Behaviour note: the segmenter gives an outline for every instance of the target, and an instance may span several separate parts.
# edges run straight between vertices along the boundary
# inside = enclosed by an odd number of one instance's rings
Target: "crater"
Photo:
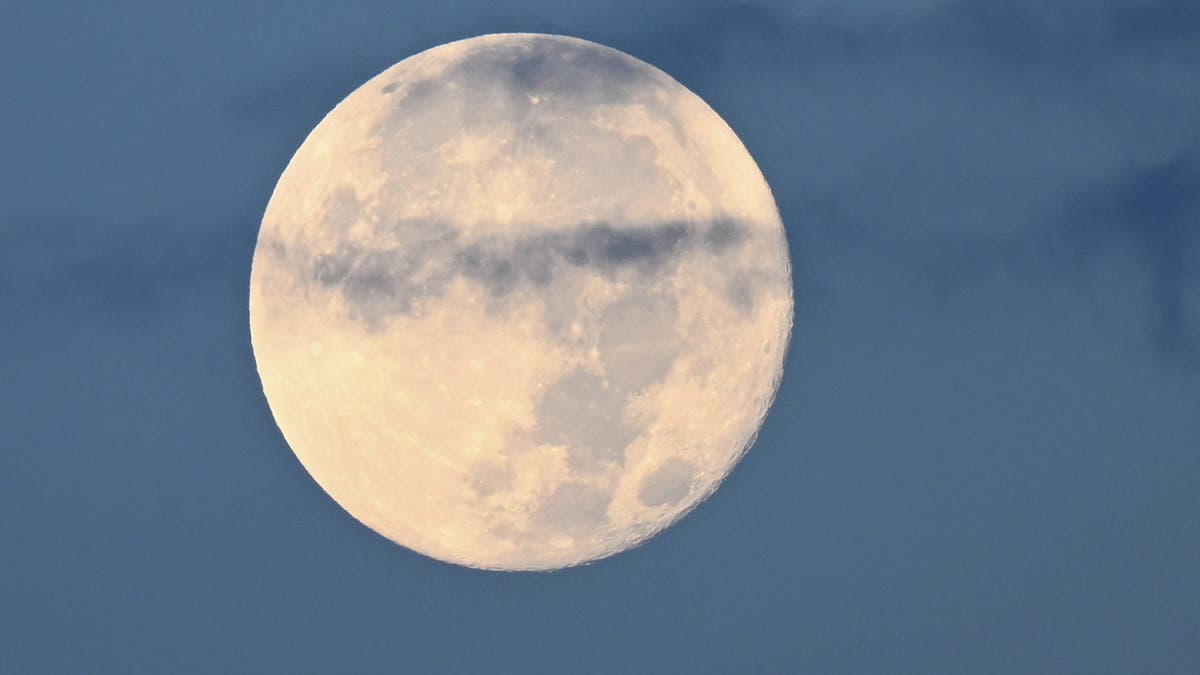
[[[743,316],[749,316],[753,314],[755,301],[755,291],[752,281],[745,275],[740,275],[730,281],[726,287],[727,297],[731,305]]]
[[[653,508],[676,505],[690,493],[693,478],[696,471],[692,463],[679,458],[669,458],[642,480],[638,494],[639,501],[646,506]]]

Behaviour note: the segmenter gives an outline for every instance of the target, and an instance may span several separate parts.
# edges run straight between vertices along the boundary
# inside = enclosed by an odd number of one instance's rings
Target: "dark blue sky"
[[[1184,0],[894,2],[463,2],[26,2],[0,5],[0,308],[0,670],[7,672],[379,672],[1200,673],[1200,20],[1200,6]],[[403,57],[454,38],[513,30],[571,34],[616,47],[663,68],[708,101],[733,126],[763,169],[784,215],[796,271],[797,325],[780,394],[756,446],[711,500],[646,546],[587,567],[550,574],[495,574],[449,566],[403,550],[354,522],[309,479],[276,430],[252,365],[246,307],[250,263],[260,215],[285,162],[324,113],[360,83]]]

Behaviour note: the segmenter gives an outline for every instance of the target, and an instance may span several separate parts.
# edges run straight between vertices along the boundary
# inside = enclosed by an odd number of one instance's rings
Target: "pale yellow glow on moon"
[[[253,347],[267,400],[284,437],[313,478],[351,515],[399,544],[441,560],[490,569],[550,569],[583,563],[627,549],[669,525],[712,492],[751,444],[777,388],[792,321],[791,274],[782,224],[763,176],[735,134],[703,101],[661,71],[620,52],[582,40],[545,35],[502,33],[447,44],[406,59],[364,84],[337,106],[306,139],[279,180],[264,217],[253,264],[249,305]]]

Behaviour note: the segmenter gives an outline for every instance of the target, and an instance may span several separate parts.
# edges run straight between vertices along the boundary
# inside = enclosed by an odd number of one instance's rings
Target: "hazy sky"
[[[0,669],[9,672],[429,672],[1200,673],[1200,49],[1200,6],[1188,1],[1014,2],[1010,0],[726,3],[578,2],[55,2],[30,0],[0,5],[0,318]],[[260,216],[284,164],[324,113],[366,79],[404,57],[449,40],[502,31],[560,32],[609,44],[662,68],[709,102],[739,134],[772,185],[788,231],[796,277],[797,324],[781,390],[758,442],[714,498],[645,546],[591,566],[550,574],[501,575],[445,565],[397,547],[352,520],[309,479],[276,430],[253,367],[246,308],[250,263]]]

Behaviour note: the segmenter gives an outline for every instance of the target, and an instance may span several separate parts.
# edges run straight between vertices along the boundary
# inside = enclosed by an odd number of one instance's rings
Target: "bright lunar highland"
[[[715,490],[753,441],[778,386],[793,316],[791,272],[783,226],[764,176],[735,134],[705,102],[663,72],[624,53],[580,39],[536,34],[497,34],[445,44],[404,60],[365,83],[334,108],[309,135],[283,172],[263,217],[250,282],[250,322],[254,353],[267,400],[285,439],[316,482],[355,518],[398,544],[445,561],[491,570],[546,570],[584,563],[630,548],[671,524]]]

